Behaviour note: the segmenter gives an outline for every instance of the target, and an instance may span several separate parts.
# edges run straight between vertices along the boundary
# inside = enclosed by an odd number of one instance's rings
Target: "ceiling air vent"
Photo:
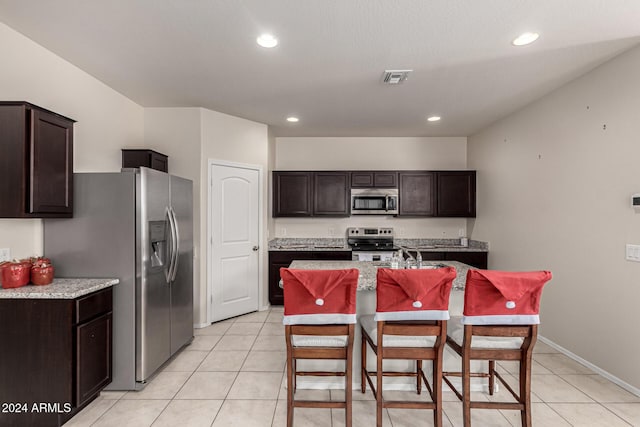
[[[383,74],[383,83],[385,84],[394,85],[399,84],[405,81],[412,70],[385,70]]]

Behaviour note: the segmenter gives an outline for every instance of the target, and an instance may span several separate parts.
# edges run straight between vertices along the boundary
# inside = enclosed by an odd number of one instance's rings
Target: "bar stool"
[[[547,271],[523,272],[512,272],[481,270],[469,270],[467,275],[462,323],[451,321],[446,343],[462,357],[462,372],[444,372],[444,380],[463,403],[463,422],[465,427],[471,426],[471,409],[508,409],[521,411],[521,426],[532,426],[530,396],[532,351],[536,341],[539,318],[539,304],[543,286],[551,279],[552,275]],[[496,378],[501,382],[517,402],[471,401],[470,382],[471,377],[487,377],[489,393],[493,396]],[[518,361],[520,365],[519,374],[519,393],[515,392],[495,369],[495,360]],[[471,360],[488,360],[488,373],[471,373]],[[449,380],[448,376],[462,376],[462,395]]]
[[[285,335],[287,351],[287,426],[292,427],[295,407],[316,408],[345,408],[345,427],[352,427],[352,368],[354,329],[356,321],[356,293],[359,274],[358,269],[334,270],[301,270],[281,268],[280,275],[283,281],[284,299],[284,315]],[[295,400],[296,376],[338,376],[345,377],[345,401]],[[296,363],[297,359],[336,359],[345,361],[345,370],[340,372],[296,371]]]
[[[452,282],[456,275],[455,269],[451,267],[445,268],[417,270],[395,270],[382,268],[377,271],[376,304],[376,315],[359,317],[362,334],[361,371],[361,391],[365,394],[367,381],[376,399],[376,426],[382,426],[382,408],[430,409],[434,411],[434,426],[442,426],[442,377],[443,351],[446,340],[447,321],[449,317],[448,306]],[[388,401],[383,398],[383,376],[394,377],[416,377],[416,393],[421,394],[423,380],[431,397],[431,402],[401,401]],[[416,368],[414,372],[383,371],[383,361],[386,359],[416,360]],[[366,360],[367,342],[376,356],[376,372],[368,372]],[[422,360],[432,360],[433,367],[432,384],[430,385],[422,367]],[[377,379],[373,385],[372,375]]]

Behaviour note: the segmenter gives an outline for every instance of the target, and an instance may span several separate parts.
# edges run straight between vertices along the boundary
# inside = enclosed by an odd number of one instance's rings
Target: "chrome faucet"
[[[402,246],[397,246],[400,250],[408,256],[408,259],[415,262],[416,260],[416,258],[408,251],[411,250],[407,248]]]
[[[418,269],[422,267],[422,257],[421,253],[419,249],[410,249],[402,246],[398,246],[399,249],[408,256],[408,264],[409,264],[413,263]],[[415,250],[416,252],[416,257],[414,257],[409,251],[411,250]],[[409,268],[411,267],[406,267]]]

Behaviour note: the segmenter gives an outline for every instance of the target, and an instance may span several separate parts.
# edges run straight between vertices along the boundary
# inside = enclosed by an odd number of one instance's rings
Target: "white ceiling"
[[[0,20],[145,107],[203,107],[271,125],[275,136],[468,136],[640,42],[640,0],[72,0],[0,0]],[[396,86],[382,86],[380,77],[385,69],[414,69],[406,83]],[[542,34],[535,44],[518,48],[511,45],[512,38],[528,30]],[[270,50],[259,47],[254,40],[263,32],[273,32],[280,40],[279,46]],[[300,123],[290,124],[284,120],[288,115],[300,116]],[[439,123],[427,123],[426,116],[442,115]]]

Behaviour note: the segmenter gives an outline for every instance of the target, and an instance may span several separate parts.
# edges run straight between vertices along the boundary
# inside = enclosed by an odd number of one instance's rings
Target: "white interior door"
[[[258,169],[215,164],[210,165],[211,184],[210,211],[210,239],[211,245],[210,262],[210,321],[216,321],[258,310],[259,302],[259,244],[260,198],[259,187],[260,173]]]

